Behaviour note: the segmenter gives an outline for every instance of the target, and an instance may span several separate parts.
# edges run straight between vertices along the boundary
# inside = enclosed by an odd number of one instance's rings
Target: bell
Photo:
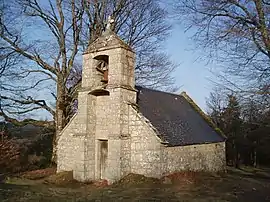
[[[108,70],[105,70],[103,76],[104,76],[102,80],[100,81],[107,83],[108,81]]]

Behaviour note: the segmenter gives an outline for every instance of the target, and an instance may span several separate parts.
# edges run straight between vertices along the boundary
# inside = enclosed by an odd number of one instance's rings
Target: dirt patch
[[[117,186],[128,186],[144,185],[155,184],[159,184],[161,183],[159,179],[156,178],[146,177],[143,175],[131,173],[121,179],[117,182],[112,185]]]
[[[48,177],[43,181],[48,184],[61,185],[66,185],[74,183],[79,183],[75,180],[74,180],[73,176],[73,172],[71,171],[66,171],[62,172],[56,173]]]
[[[198,181],[199,176],[200,178],[200,173],[192,172],[176,172],[169,174],[163,177],[162,180],[165,181],[167,179],[168,182],[168,178],[170,180],[172,184],[193,184],[197,181]]]
[[[36,170],[25,172],[20,175],[23,179],[24,178],[32,180],[43,179],[53,175],[56,173],[56,168],[54,167],[50,168],[43,169],[37,170]]]
[[[92,183],[93,186],[97,188],[101,188],[109,186],[108,185],[108,181],[106,180],[101,180],[97,181],[87,183],[90,184]]]

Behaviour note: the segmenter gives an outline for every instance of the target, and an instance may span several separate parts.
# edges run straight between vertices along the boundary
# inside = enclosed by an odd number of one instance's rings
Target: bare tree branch
[[[190,28],[192,27],[197,29],[194,36],[196,43],[202,47],[208,55],[205,56],[211,60],[215,60],[224,67],[221,73],[231,80],[231,83],[242,82],[237,85],[245,84],[245,92],[254,92],[248,89],[254,87],[260,88],[270,84],[270,31],[269,27],[270,15],[270,10],[269,3],[261,0],[239,1],[235,0],[227,1],[193,0],[180,1],[175,0],[175,13],[177,19],[181,19],[186,26]]]
[[[9,64],[10,68],[5,68],[0,85],[2,106],[2,115],[7,120],[13,120],[20,116],[43,109],[51,114],[55,124],[56,133],[54,142],[56,146],[61,131],[69,121],[76,105],[78,87],[81,85],[81,56],[86,47],[103,32],[109,15],[115,18],[113,28],[126,42],[134,48],[139,58],[136,65],[137,81],[149,87],[170,87],[175,83],[171,74],[176,67],[163,52],[162,45],[171,28],[170,24],[166,21],[167,12],[159,6],[159,1],[151,0],[109,0],[96,1],[74,0],[50,0],[45,2],[36,0],[11,0],[5,2],[6,6],[0,17],[0,39],[1,47],[8,58],[19,58],[18,62]],[[7,55],[10,51],[11,55]]]

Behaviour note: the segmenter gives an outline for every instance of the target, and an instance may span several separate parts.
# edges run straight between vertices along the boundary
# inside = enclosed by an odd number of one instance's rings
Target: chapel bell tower
[[[74,172],[75,179],[90,180],[107,179],[105,180],[113,181],[130,172],[130,156],[125,154],[125,150],[129,150],[130,146],[131,135],[129,124],[129,118],[130,106],[136,103],[135,77],[134,73],[135,57],[134,51],[111,30],[112,19],[109,19],[106,30],[103,34],[90,44],[83,56],[82,86],[78,93],[78,112],[76,117],[77,125],[80,129],[80,136],[85,141],[83,145],[80,149],[83,150],[83,164],[76,164],[76,172]],[[81,173],[81,170],[86,171]]]
[[[135,54],[133,50],[123,41],[111,30],[111,25],[114,21],[110,18],[105,32],[91,44],[89,46],[87,50],[83,56],[83,67],[82,88],[91,89],[91,94],[105,94],[108,89],[116,88],[118,87],[130,89],[134,89],[135,85],[134,65],[135,59]]]

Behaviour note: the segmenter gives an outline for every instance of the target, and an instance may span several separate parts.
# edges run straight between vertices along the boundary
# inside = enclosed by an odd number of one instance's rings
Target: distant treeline
[[[267,104],[264,103],[265,99],[261,102],[250,99],[247,101],[240,101],[240,98],[232,94],[225,96],[216,92],[211,93],[208,101],[209,115],[215,123],[223,132],[227,137],[226,147],[227,163],[236,167],[240,167],[240,164],[251,165],[255,167],[258,165],[270,165],[270,110]]]

